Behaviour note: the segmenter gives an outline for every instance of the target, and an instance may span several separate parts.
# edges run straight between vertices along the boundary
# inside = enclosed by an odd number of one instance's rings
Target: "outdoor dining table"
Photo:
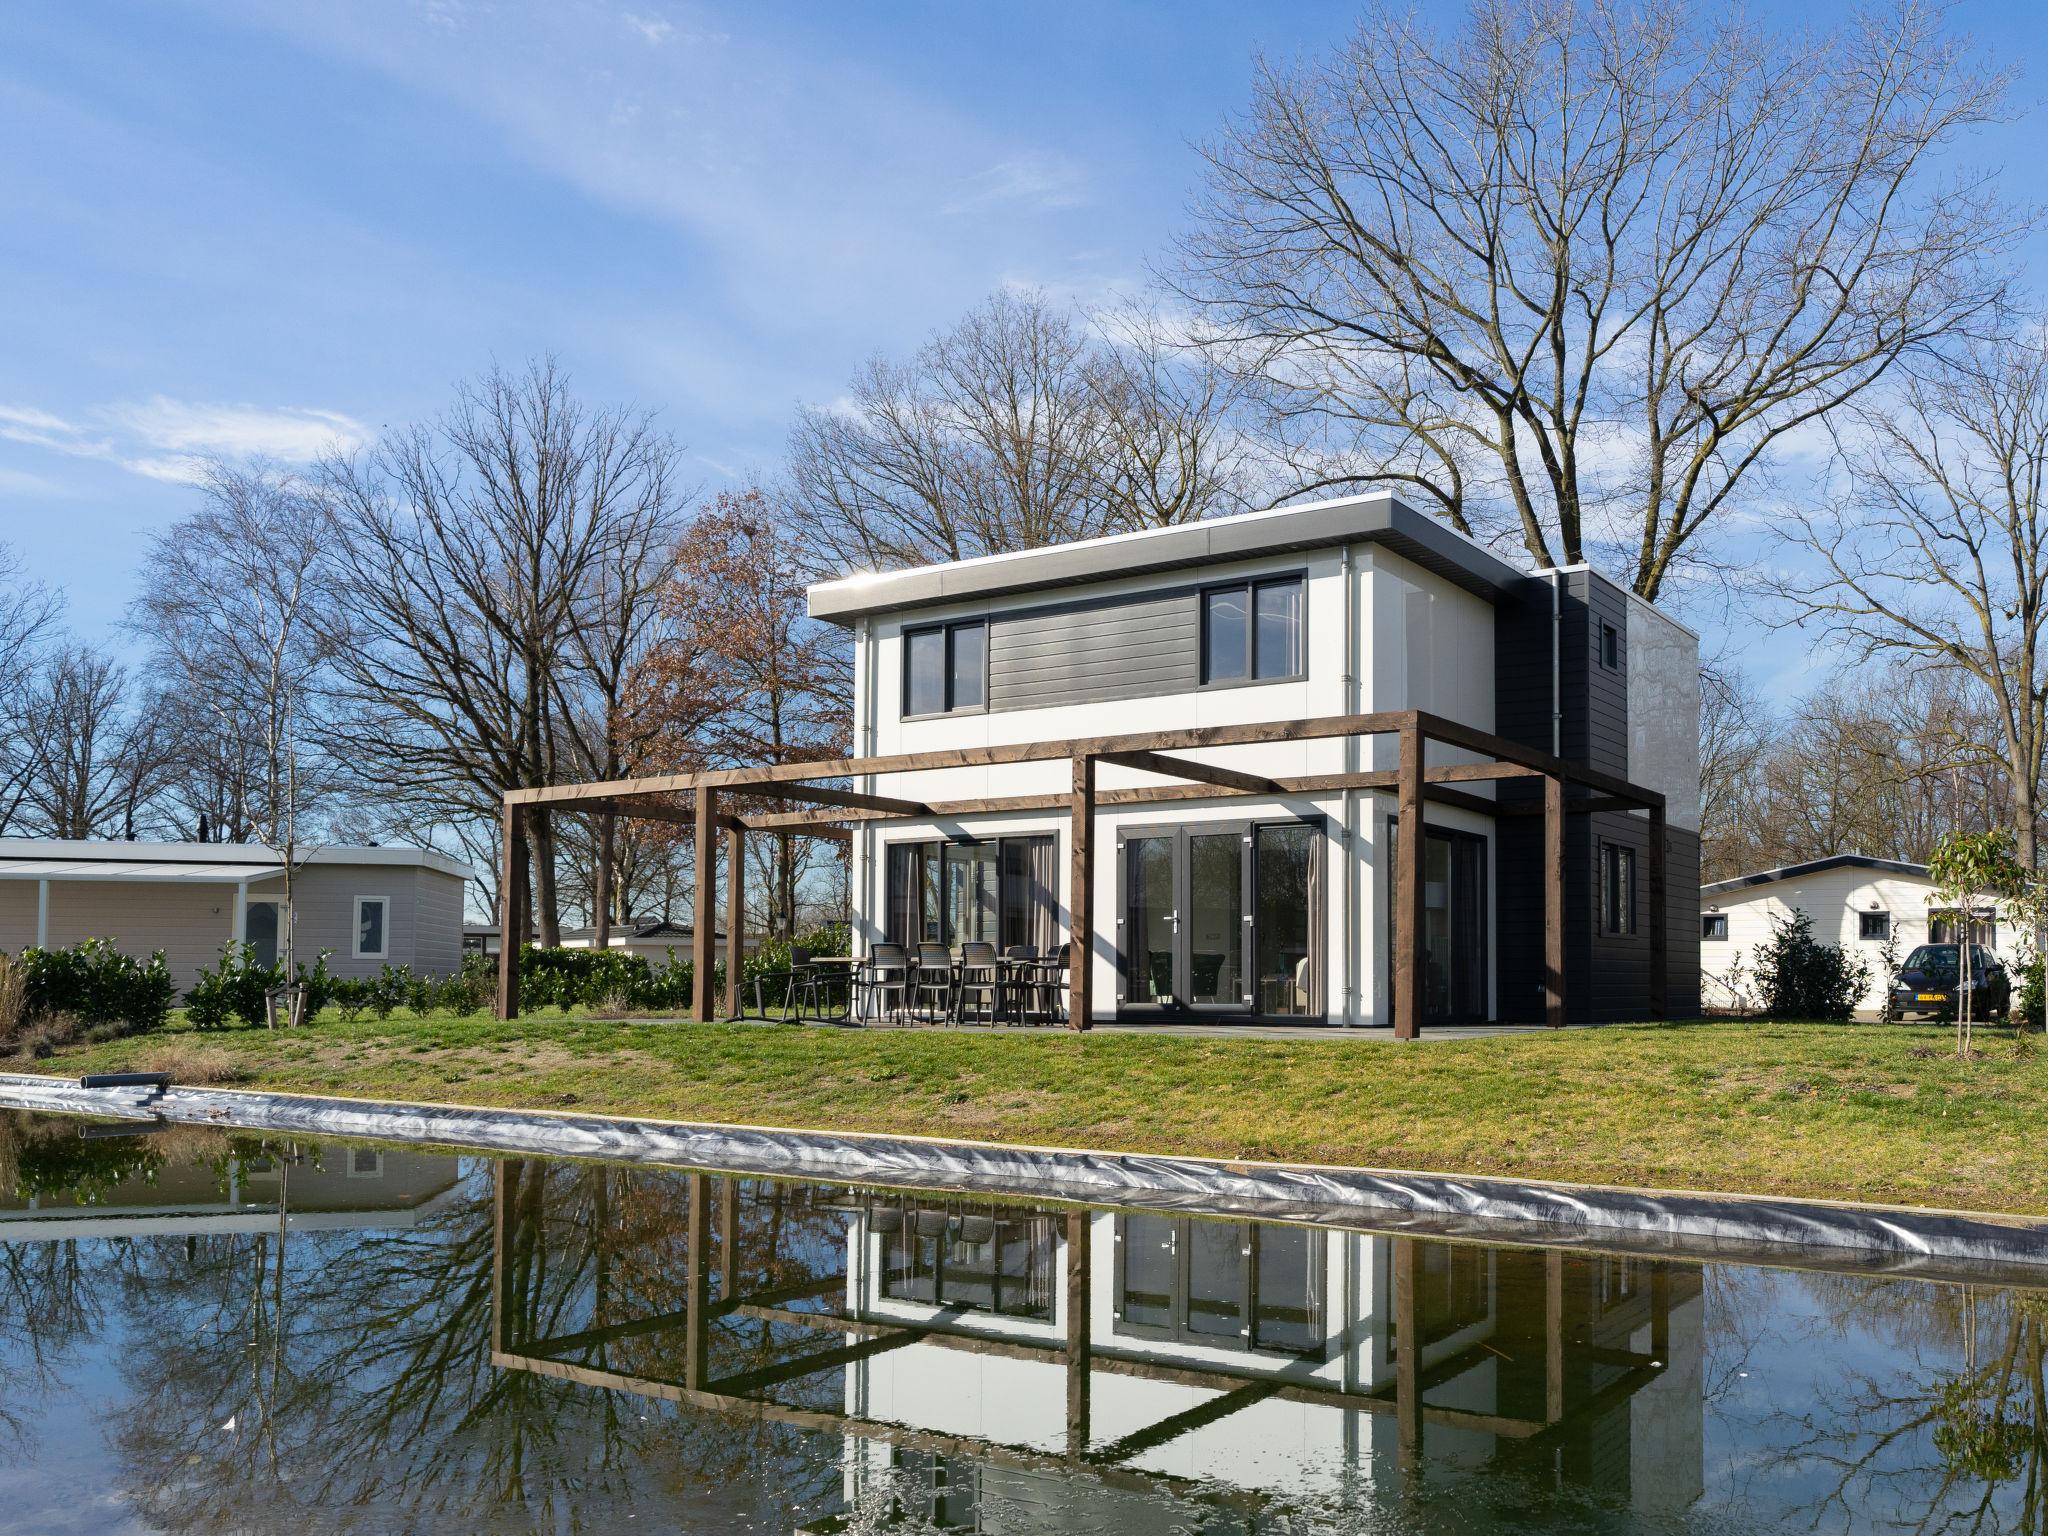
[[[996,956],[999,1002],[988,1024],[1018,1020],[1018,1014],[1010,1012],[1002,1000],[1016,998],[1022,988],[1057,980],[1058,969],[1064,962],[1062,956],[1016,957],[1000,954]],[[828,962],[848,966],[847,988],[848,1010],[840,1019],[866,1021],[859,1000],[881,970],[872,957],[818,956],[813,964]],[[966,966],[963,956],[957,951],[951,955],[951,987],[946,1011],[951,1022],[966,1022],[960,1016],[961,982]],[[906,979],[918,969],[914,953],[903,970]],[[915,1012],[905,1004],[894,1011],[900,1014]],[[1049,1008],[1046,1022],[1052,1022],[1053,1016]]]

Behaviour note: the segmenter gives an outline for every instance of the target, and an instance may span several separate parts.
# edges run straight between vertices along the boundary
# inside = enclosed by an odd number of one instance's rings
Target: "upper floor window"
[[[1615,625],[1602,623],[1600,627],[1601,664],[1608,669],[1620,669],[1620,642],[1619,631]]]
[[[1204,684],[1294,679],[1306,675],[1305,578],[1298,575],[1208,588],[1202,593],[1202,680]]]
[[[917,716],[983,709],[985,705],[986,621],[976,620],[905,630],[903,715]]]

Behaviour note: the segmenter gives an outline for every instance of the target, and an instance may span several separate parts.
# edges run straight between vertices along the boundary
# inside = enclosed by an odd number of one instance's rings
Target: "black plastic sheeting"
[[[1004,1146],[921,1138],[653,1121],[547,1112],[378,1102],[189,1087],[90,1089],[54,1078],[0,1073],[0,1106],[131,1119],[155,1119],[511,1153],[685,1167],[722,1173],[932,1189],[1326,1223],[1491,1242],[1558,1243],[1653,1255],[1783,1264],[1813,1261],[1829,1267],[1988,1281],[1987,1269],[2019,1271],[2018,1284],[2048,1281],[2048,1220],[1819,1201],[1631,1189],[1452,1175]]]

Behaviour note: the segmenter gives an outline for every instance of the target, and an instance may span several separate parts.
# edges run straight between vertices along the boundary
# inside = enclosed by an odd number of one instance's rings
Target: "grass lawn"
[[[1941,1026],[1705,1023],[1396,1044],[1388,1040],[1272,1041],[1119,1033],[902,1031],[599,1021],[548,1014],[515,1021],[396,1016],[388,1020],[322,1021],[296,1033],[240,1028],[196,1034],[175,1023],[165,1034],[66,1049],[47,1059],[0,1061],[0,1068],[65,1075],[137,1065],[167,1047],[204,1045],[243,1084],[316,1093],[608,1112],[798,1127],[889,1131],[1094,1148],[1530,1176],[1591,1182],[1810,1195],[2048,1215],[2048,1042],[1985,1031],[1972,1061],[1955,1059],[1952,1030]]]

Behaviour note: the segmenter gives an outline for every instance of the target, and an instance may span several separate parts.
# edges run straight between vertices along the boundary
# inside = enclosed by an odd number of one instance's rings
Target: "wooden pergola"
[[[1096,810],[1103,807],[1256,796],[1307,796],[1353,789],[1391,791],[1397,804],[1398,854],[1392,877],[1394,912],[1394,1033],[1400,1039],[1419,1035],[1423,1010],[1424,802],[1432,800],[1497,817],[1541,815],[1543,822],[1545,1020],[1564,1024],[1564,819],[1567,814],[1643,810],[1649,815],[1647,870],[1651,1015],[1665,1017],[1667,985],[1665,802],[1661,793],[1430,713],[1412,710],[1345,715],[725,769],[509,791],[504,797],[500,880],[502,926],[498,1011],[507,1020],[519,1011],[519,892],[525,885],[525,817],[537,808],[678,822],[692,827],[696,850],[692,1016],[706,1023],[716,1018],[716,844],[722,833],[726,843],[726,1006],[729,1017],[740,1014],[745,837],[751,832],[787,832],[848,842],[852,825],[866,821],[1065,809],[1070,817],[1069,1028],[1091,1027]],[[1067,793],[914,801],[821,782],[917,772],[1066,760],[1072,768]],[[1172,754],[1196,750],[1384,735],[1398,737],[1398,768],[1275,778]],[[1498,801],[1459,786],[1514,780],[1540,780],[1541,799]],[[1103,763],[1141,771],[1181,782],[1101,790],[1096,782]],[[1432,741],[1491,761],[1427,766],[1426,747]],[[780,802],[780,810],[735,812],[727,806],[737,800]]]

